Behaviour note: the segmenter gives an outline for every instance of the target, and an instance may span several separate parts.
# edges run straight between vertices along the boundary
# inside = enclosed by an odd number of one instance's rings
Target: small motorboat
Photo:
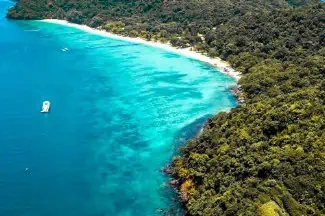
[[[69,51],[69,49],[68,48],[67,48],[60,49],[64,52]]]
[[[48,101],[44,101],[42,105],[42,108],[41,113],[48,113],[50,109],[50,102]]]

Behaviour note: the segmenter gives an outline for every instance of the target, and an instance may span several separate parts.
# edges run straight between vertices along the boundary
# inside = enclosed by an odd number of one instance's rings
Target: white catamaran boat
[[[50,102],[48,101],[44,101],[42,107],[41,113],[48,113],[50,109]]]

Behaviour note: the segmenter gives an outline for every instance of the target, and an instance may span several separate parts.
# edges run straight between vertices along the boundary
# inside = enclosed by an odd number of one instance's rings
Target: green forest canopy
[[[230,62],[234,68],[243,73],[243,77],[239,83],[246,99],[244,103],[233,109],[228,113],[219,113],[208,121],[202,134],[187,143],[181,150],[181,154],[174,159],[171,169],[174,177],[177,181],[177,189],[188,215],[258,215],[265,216],[288,215],[292,216],[311,215],[325,215],[325,71],[325,4],[311,0],[293,0],[288,2],[283,0],[143,0],[22,0],[8,12],[8,17],[16,19],[36,19],[51,18],[66,19],[72,22],[86,24],[119,34],[171,43],[175,46],[184,47],[192,46],[197,50],[212,56],[218,56]]]

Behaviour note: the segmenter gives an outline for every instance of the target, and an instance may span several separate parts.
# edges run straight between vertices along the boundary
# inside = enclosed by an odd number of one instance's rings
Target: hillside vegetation
[[[59,18],[100,28],[119,34],[171,43],[175,46],[184,47],[192,46],[197,50],[212,56],[218,56],[230,62],[234,68],[243,73],[243,77],[239,83],[245,96],[245,102],[227,113],[219,113],[208,121],[202,134],[187,143],[181,150],[180,156],[175,158],[169,170],[176,181],[173,182],[188,215],[240,215],[281,216],[325,215],[325,47],[325,4],[317,1],[298,0],[287,2],[282,0],[104,0],[21,0],[8,14],[9,18],[26,19]]]

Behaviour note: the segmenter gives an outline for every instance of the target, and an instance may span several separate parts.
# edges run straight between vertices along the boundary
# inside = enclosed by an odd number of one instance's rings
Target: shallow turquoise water
[[[175,207],[172,191],[163,186],[167,179],[160,171],[168,163],[180,144],[196,133],[207,117],[221,110],[227,110],[236,105],[235,99],[226,88],[234,84],[234,80],[218,72],[208,65],[185,57],[152,47],[112,39],[90,34],[73,28],[38,22],[24,22],[10,21],[0,18],[0,46],[1,50],[0,73],[0,194],[0,215],[20,216],[97,215],[136,216],[157,215],[157,208]],[[42,101],[49,99],[52,103],[52,112],[42,116],[39,112]],[[12,3],[0,0],[1,18]],[[66,47],[70,49],[66,53],[61,50]],[[25,172],[27,166],[29,171]]]

